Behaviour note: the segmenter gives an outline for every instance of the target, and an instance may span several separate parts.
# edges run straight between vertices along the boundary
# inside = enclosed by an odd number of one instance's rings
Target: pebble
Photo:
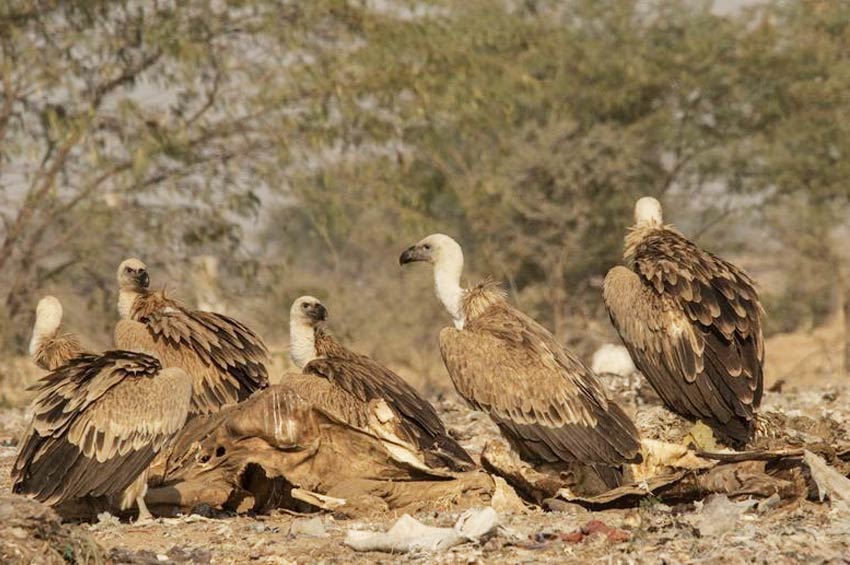
[[[328,535],[321,519],[317,517],[316,518],[304,519],[296,519],[291,525],[289,534],[293,535],[304,535],[310,537],[327,537]]]

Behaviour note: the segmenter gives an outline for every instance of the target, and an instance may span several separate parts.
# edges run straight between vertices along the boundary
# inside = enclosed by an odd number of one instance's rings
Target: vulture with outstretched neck
[[[128,259],[120,264],[117,274],[119,289],[118,309],[121,319],[115,329],[115,344],[119,348],[146,352],[158,358],[165,367],[179,367],[191,376],[193,388],[192,414],[207,414],[217,412],[223,406],[244,400],[254,392],[269,385],[266,365],[269,361],[267,348],[259,336],[237,320],[217,313],[192,310],[161,292],[149,290],[150,280],[146,265],[137,259]]]
[[[661,205],[655,198],[646,197],[638,200],[635,209],[635,224],[626,235],[624,258],[632,262],[633,268],[618,266],[610,270],[604,282],[604,300],[612,321],[640,371],[645,375],[669,409],[691,420],[702,420],[728,441],[741,445],[751,439],[756,425],[756,412],[762,396],[764,351],[762,327],[764,313],[753,280],[738,267],[698,247],[671,226],[663,224]]]
[[[45,362],[44,351],[61,322],[61,305],[55,298],[49,297],[39,303],[34,334],[40,340],[33,349],[33,360],[41,366],[49,366],[52,371],[34,385],[37,395],[33,403],[33,416],[11,471],[12,490],[51,505],[56,505],[88,497],[110,497],[122,510],[137,504],[140,518],[150,517],[144,502],[149,465],[183,426],[187,418],[191,396],[191,385],[187,375],[181,369],[163,369],[158,359],[145,354],[128,351],[108,351],[100,355],[85,352],[77,345],[53,351]]]
[[[323,327],[328,314],[325,306],[316,298],[305,296],[294,301],[290,313],[290,351],[293,361],[302,371],[302,375],[294,382],[295,377],[287,376],[287,383],[310,401],[356,427],[363,428],[367,427],[371,403],[382,399],[393,413],[397,427],[394,434],[420,449],[425,464],[430,467],[461,471],[474,467],[473,461],[463,448],[448,434],[434,407],[396,373],[367,356],[351,351],[334,339]]]
[[[532,464],[580,463],[594,467],[609,487],[617,486],[621,478],[618,468],[622,463],[640,461],[640,442],[635,426],[621,408],[607,397],[599,380],[582,362],[563,347],[548,330],[510,304],[501,290],[491,282],[465,289],[460,286],[464,256],[459,244],[447,235],[433,234],[405,250],[399,260],[402,265],[420,261],[432,264],[437,296],[451,316],[454,326],[440,331],[440,349],[447,370],[459,394],[475,408],[487,412],[522,458]]]

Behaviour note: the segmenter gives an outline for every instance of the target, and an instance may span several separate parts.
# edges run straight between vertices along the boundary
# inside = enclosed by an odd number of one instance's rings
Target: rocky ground
[[[388,515],[373,521],[355,520],[324,514],[305,516],[278,511],[270,515],[254,516],[219,515],[211,517],[195,515],[141,525],[122,523],[107,514],[97,524],[73,526],[76,538],[93,540],[103,548],[106,563],[245,563],[393,562],[397,561],[519,563],[537,562],[684,563],[782,563],[787,562],[850,563],[850,509],[843,503],[741,499],[731,501],[723,495],[676,506],[647,496],[636,508],[592,512],[575,505],[566,505],[555,513],[536,509],[498,516],[501,524],[495,534],[479,543],[467,543],[444,552],[397,555],[378,553],[357,553],[342,543],[350,529],[387,530],[400,516]],[[850,386],[796,388],[785,386],[782,391],[765,393],[764,412],[776,411],[789,416],[829,417],[838,434],[850,438]],[[496,436],[496,429],[485,416],[468,411],[451,397],[436,401],[450,429],[471,452],[479,453],[486,441]],[[24,409],[0,409],[0,491],[9,492],[9,470],[15,455],[15,445],[28,420]],[[27,541],[26,526],[5,526],[8,532],[0,531],[4,562],[51,563],[51,557]],[[450,527],[458,517],[458,512],[429,512],[415,516],[425,524]],[[66,539],[69,534],[63,530],[64,537],[54,543],[65,561],[77,557]],[[639,395],[625,395],[633,413],[651,413]],[[640,421],[641,427],[662,426],[672,435],[678,433],[669,421]],[[39,539],[51,536],[41,530]],[[0,499],[0,516],[5,503]]]

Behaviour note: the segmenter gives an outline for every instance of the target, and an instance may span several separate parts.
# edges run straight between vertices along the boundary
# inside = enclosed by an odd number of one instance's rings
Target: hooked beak
[[[307,313],[310,319],[316,322],[326,321],[327,317],[327,309],[322,304],[318,304],[313,307],[309,308]]]
[[[135,280],[136,284],[141,288],[148,288],[150,283],[150,279],[147,271],[142,271],[136,275]]]
[[[409,263],[421,261],[427,261],[430,257],[427,251],[423,250],[419,245],[413,245],[405,250],[399,257],[399,264],[403,266]]]

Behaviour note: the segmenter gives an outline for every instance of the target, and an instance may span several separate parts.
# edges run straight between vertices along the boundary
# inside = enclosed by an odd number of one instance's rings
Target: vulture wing
[[[623,267],[616,267],[609,272],[604,285],[604,297],[611,319],[631,353],[638,368],[645,374],[668,406],[686,417],[702,419],[732,440],[745,443],[753,433],[754,415],[762,396],[764,347],[761,327],[763,312],[752,280],[738,268],[699,248],[672,230],[659,230],[645,238],[635,249],[635,273]]]
[[[320,357],[305,365],[304,373],[325,379],[346,393],[352,402],[365,407],[373,400],[383,399],[398,416],[406,436],[426,454],[426,462],[436,467],[447,467],[453,470],[464,470],[474,466],[473,461],[463,448],[448,434],[434,407],[397,374],[368,357],[349,352],[345,357]]]
[[[186,422],[191,392],[186,375],[178,369],[162,369],[159,361],[147,355],[125,351],[110,351],[100,355],[82,354],[48,375],[39,383],[32,424],[23,442],[11,472],[14,492],[30,495],[47,504],[56,504],[78,497],[120,494],[145,471],[155,456]]]
[[[640,459],[638,433],[632,422],[619,406],[607,399],[595,375],[561,346],[548,331],[533,320],[503,301],[499,301],[465,323],[464,329],[444,328],[440,335],[441,353],[447,369],[459,393],[474,407],[488,413],[523,457],[529,461],[553,463],[563,461],[614,466]]]
[[[240,402],[257,390],[268,387],[267,361],[269,352],[260,337],[238,321],[220,314],[185,309],[175,302],[163,298],[164,306],[154,308],[148,307],[133,316],[144,328],[128,320],[121,321],[115,331],[115,342],[117,347],[146,351],[161,360],[166,367],[178,367],[187,372],[193,379],[192,414],[206,414],[215,412],[225,405]]]

